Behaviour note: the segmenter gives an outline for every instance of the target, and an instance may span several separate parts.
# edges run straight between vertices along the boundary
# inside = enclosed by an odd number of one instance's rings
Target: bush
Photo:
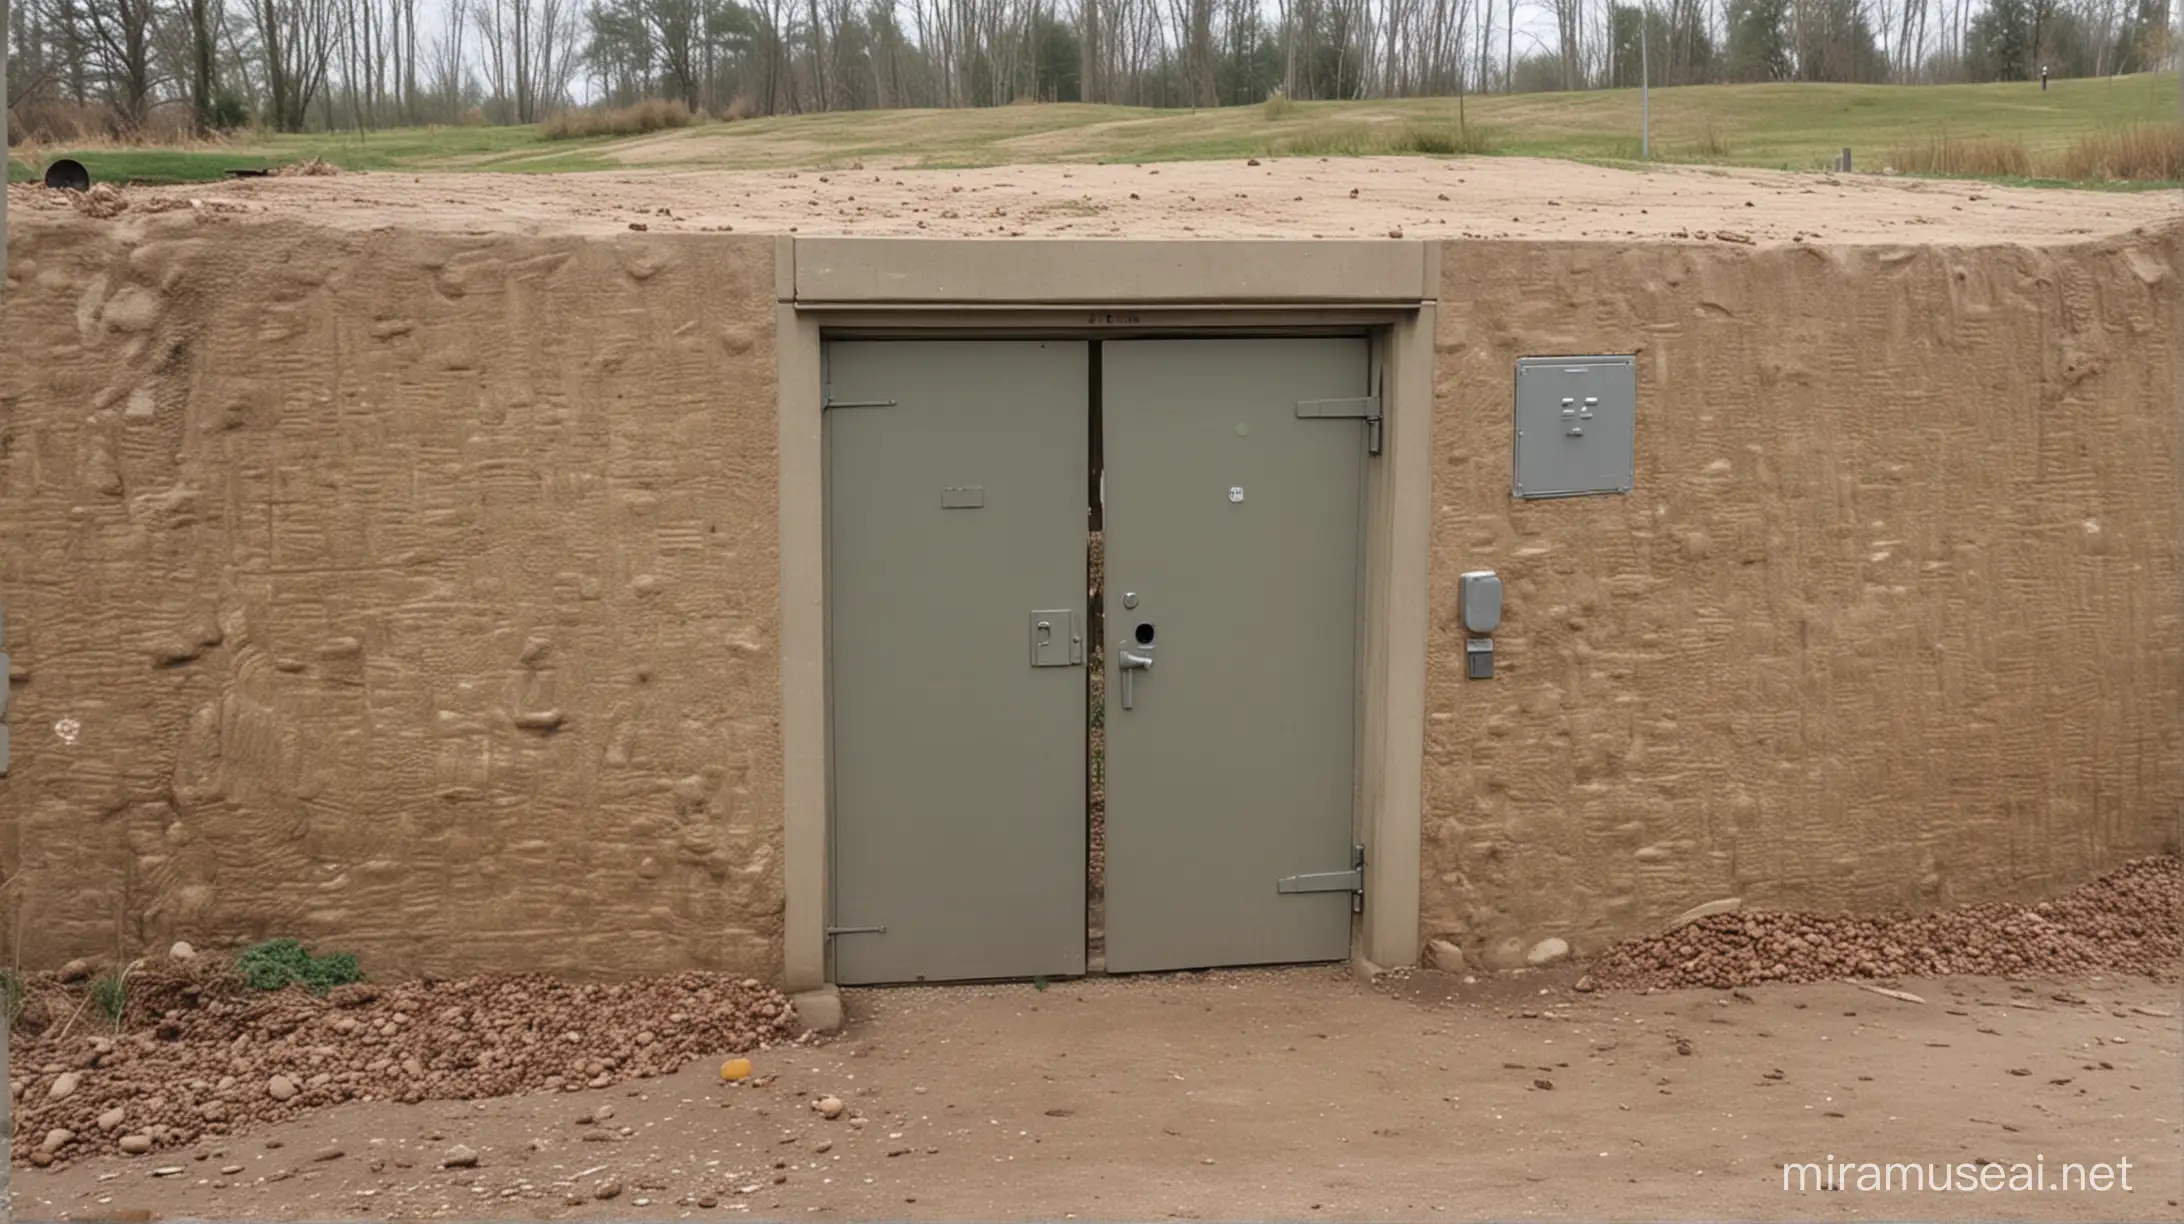
[[[2031,171],[2031,159],[2021,140],[2000,138],[1957,138],[1945,133],[1925,140],[1899,143],[1888,154],[1888,166],[1899,173],[1991,178],[2028,177]]]
[[[1725,134],[1718,129],[1713,118],[1708,116],[1702,130],[1692,148],[1692,156],[1704,159],[1725,159],[1731,156],[1732,148]]]
[[[1298,110],[1296,102],[1278,89],[1266,97],[1263,107],[1264,117],[1269,120],[1278,120],[1289,117]]]
[[[2108,129],[2079,137],[2055,162],[2056,177],[2074,180],[2145,181],[2155,182],[2184,180],[2184,123],[2145,123]]]
[[[1318,125],[1275,141],[1268,151],[1274,155],[1310,156],[1431,155],[1435,156],[1484,155],[1494,152],[1497,142],[1491,130],[1477,126],[1462,127],[1443,123],[1376,124],[1352,123]]]
[[[688,127],[696,121],[696,116],[682,101],[647,99],[629,106],[607,110],[572,110],[559,113],[539,126],[541,137],[551,140],[638,135],[673,128]]]
[[[246,984],[254,989],[268,991],[282,989],[292,985],[303,985],[315,994],[324,995],[334,987],[362,981],[362,976],[355,955],[347,953],[333,953],[317,956],[308,953],[300,942],[292,938],[281,938],[264,942],[244,950],[237,958],[236,969]]]
[[[230,90],[223,89],[214,94],[210,111],[210,125],[216,131],[231,132],[249,125],[251,121],[250,108],[242,97]]]

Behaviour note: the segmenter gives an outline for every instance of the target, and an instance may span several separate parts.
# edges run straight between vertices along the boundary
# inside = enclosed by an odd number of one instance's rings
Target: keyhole
[[[1151,646],[1154,642],[1155,628],[1150,622],[1141,622],[1135,628],[1134,635],[1136,642],[1141,645]]]

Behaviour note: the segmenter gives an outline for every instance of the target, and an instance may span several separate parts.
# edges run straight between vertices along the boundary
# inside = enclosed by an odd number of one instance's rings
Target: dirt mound
[[[111,218],[128,209],[130,202],[119,187],[111,183],[99,183],[82,192],[67,192],[70,203],[80,214],[97,219]]]
[[[273,177],[308,177],[338,175],[344,173],[341,168],[318,157],[314,157],[309,160],[283,164],[274,168],[270,172]]]
[[[159,1151],[348,1100],[464,1100],[530,1091],[574,1091],[671,1073],[692,1060],[763,1048],[789,1039],[797,1027],[787,998],[755,980],[695,972],[612,984],[577,985],[538,975],[337,987],[324,999],[297,988],[264,994],[247,988],[224,960],[202,959],[135,968],[128,976],[128,1008],[119,1027],[106,1019],[82,971],[30,977],[13,1047],[14,1158],[43,1166],[97,1153]]]
[[[1792,982],[1944,974],[2016,975],[2115,972],[2173,979],[2184,956],[2184,874],[2175,855],[2142,858],[2058,898],[2030,906],[1996,903],[1922,915],[1871,918],[1786,912],[1746,912],[1708,916],[1671,931],[1615,944],[1594,962],[1587,977],[1602,988],[1697,987],[1720,989],[1772,981]]]

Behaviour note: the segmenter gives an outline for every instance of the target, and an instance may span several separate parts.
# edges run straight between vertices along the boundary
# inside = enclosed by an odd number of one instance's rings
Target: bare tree
[[[153,0],[94,0],[82,10],[92,36],[90,51],[94,68],[102,80],[106,97],[121,125],[132,131],[142,126],[150,106],[156,81],[153,57],[153,23],[158,13]]]

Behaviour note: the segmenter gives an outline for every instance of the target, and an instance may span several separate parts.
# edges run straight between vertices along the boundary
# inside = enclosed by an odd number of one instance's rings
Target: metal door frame
[[[1427,607],[1426,576],[1438,249],[1434,244],[1385,242],[1040,242],[784,238],[777,244],[784,792],[783,986],[794,992],[826,990],[833,977],[825,927],[831,919],[832,783],[824,436],[820,400],[824,346],[834,339],[1100,339],[1344,334],[1369,336],[1384,415],[1383,454],[1368,464],[1354,726],[1357,743],[1353,823],[1367,856],[1364,913],[1352,926],[1352,959],[1380,967],[1417,961]],[[1075,286],[1070,301],[1035,295],[1052,284]]]

